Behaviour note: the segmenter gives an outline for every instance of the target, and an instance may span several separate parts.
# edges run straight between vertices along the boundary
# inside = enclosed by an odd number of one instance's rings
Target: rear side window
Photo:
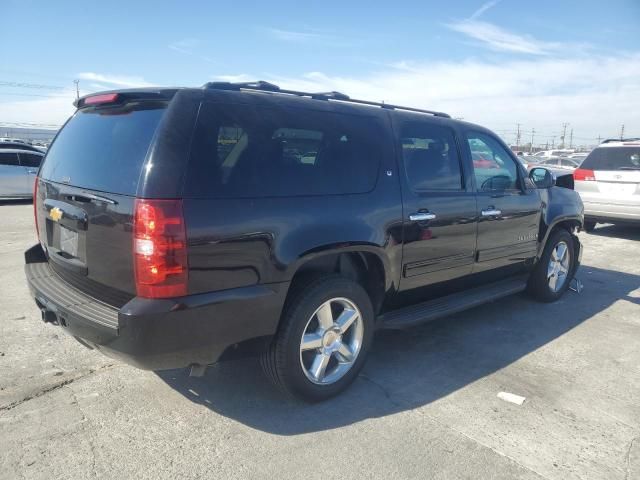
[[[240,105],[204,103],[201,110],[192,150],[192,158],[187,181],[186,195],[229,198],[339,194],[369,192],[375,185],[379,169],[381,150],[379,140],[384,133],[375,118],[363,117],[302,109],[268,108]]]
[[[38,168],[40,165],[42,158],[43,157],[35,154],[28,154],[20,153],[20,163],[22,166],[29,167]]]
[[[140,104],[108,109],[84,109],[77,111],[58,135],[49,150],[40,174],[42,178],[49,180],[100,191],[129,195],[135,195],[142,167],[155,132],[162,116],[166,109],[166,104],[145,102]]]
[[[587,157],[580,166],[582,169],[597,170],[640,170],[640,146],[626,146],[624,147],[603,147],[594,149]]]
[[[403,159],[407,178],[410,188],[415,191],[427,191],[436,190],[461,191],[463,187],[460,162],[453,131],[448,128],[424,122],[406,122],[401,129],[401,143]]]
[[[15,166],[19,165],[18,158],[16,153],[12,153],[0,152],[0,165],[11,166]]]

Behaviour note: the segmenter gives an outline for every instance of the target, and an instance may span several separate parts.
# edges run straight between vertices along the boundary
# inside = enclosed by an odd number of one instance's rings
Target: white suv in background
[[[584,204],[585,230],[591,231],[597,223],[635,223],[640,225],[640,139],[628,139],[626,140],[607,140],[591,152],[574,173],[575,189],[580,195]]]

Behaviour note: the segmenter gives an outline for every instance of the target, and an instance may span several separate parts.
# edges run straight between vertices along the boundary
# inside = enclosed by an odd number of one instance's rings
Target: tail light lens
[[[39,241],[39,230],[37,212],[37,206],[38,184],[38,179],[37,175],[34,182],[33,193],[33,209],[35,225],[37,237]]]
[[[166,200],[136,199],[134,211],[134,243],[133,247],[135,282],[138,297],[161,298],[182,296],[187,294],[188,267],[187,258],[186,231],[181,200]]]
[[[594,170],[582,169],[579,168],[574,171],[573,177],[574,175],[574,180],[585,181],[594,181],[596,180]]]

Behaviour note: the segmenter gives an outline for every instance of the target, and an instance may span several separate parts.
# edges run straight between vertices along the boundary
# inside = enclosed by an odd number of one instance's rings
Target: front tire
[[[344,277],[332,275],[320,278],[297,290],[286,304],[278,333],[268,352],[263,356],[263,368],[272,381],[290,395],[309,402],[323,401],[345,390],[355,379],[362,368],[373,338],[374,322],[373,308],[367,292],[357,283]]]
[[[559,229],[551,233],[541,257],[530,276],[528,283],[528,292],[536,299],[543,302],[553,302],[560,298],[568,289],[575,270],[575,245],[572,235],[564,229]]]

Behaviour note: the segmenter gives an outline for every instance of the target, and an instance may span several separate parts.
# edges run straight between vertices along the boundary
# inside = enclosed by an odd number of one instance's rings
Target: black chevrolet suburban
[[[27,282],[44,321],[58,325],[83,344],[141,368],[155,370],[189,367],[196,376],[212,363],[253,353],[261,356],[265,372],[288,393],[309,401],[323,400],[345,389],[360,372],[376,328],[405,328],[525,290],[540,301],[555,301],[566,291],[581,259],[581,246],[575,233],[583,227],[583,205],[574,190],[557,185],[556,178],[538,167],[529,174],[506,145],[489,129],[449,118],[448,114],[353,99],[339,92],[313,93],[285,90],[267,82],[235,83],[215,82],[199,88],[150,88],[107,92],[79,98],[76,111],[57,135],[43,162],[34,186],[34,215],[39,243],[25,252]]]

